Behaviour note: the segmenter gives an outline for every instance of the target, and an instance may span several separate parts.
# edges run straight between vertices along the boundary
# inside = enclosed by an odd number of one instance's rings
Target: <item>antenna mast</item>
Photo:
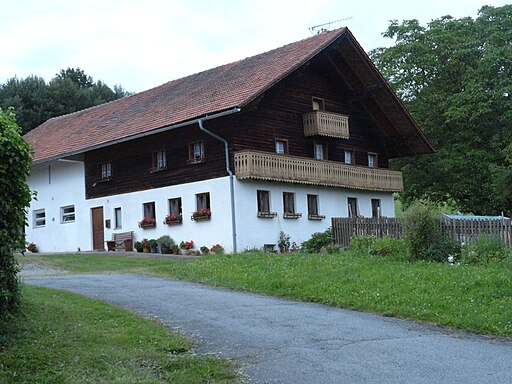
[[[346,20],[352,19],[354,17],[348,17],[346,18],[345,18],[329,22],[314,26],[309,28],[309,30],[313,33],[319,34],[323,32],[327,32],[329,30],[329,26],[332,24],[340,22]]]

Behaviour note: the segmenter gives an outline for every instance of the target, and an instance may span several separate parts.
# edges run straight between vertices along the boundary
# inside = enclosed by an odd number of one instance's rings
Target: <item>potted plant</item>
[[[143,252],[143,247],[144,249],[143,242],[141,241],[137,241],[134,243],[134,247],[138,253]]]
[[[202,208],[197,210],[192,213],[191,219],[195,221],[201,221],[210,220],[211,218],[211,213],[210,209],[204,208]]]
[[[145,217],[138,223],[140,228],[145,229],[150,228],[154,228],[156,225],[156,219],[148,217]]]
[[[288,253],[290,246],[290,236],[285,233],[282,231],[280,231],[279,239],[278,242],[278,246],[280,250],[280,253]]]
[[[35,243],[29,243],[27,246],[27,250],[33,253],[37,253],[37,247]]]
[[[207,246],[202,246],[201,245],[200,250],[203,255],[205,255],[209,254],[210,250]]]
[[[171,252],[172,254],[177,255],[179,254],[179,249],[178,245],[174,244],[170,246]]]
[[[219,244],[215,244],[217,245],[213,245],[210,249],[210,252],[216,254],[224,254],[224,248]]]
[[[167,215],[164,221],[164,224],[168,225],[181,224],[182,222],[182,214],[171,214]]]
[[[149,240],[145,238],[142,241],[142,247],[143,253],[149,253],[150,251],[150,247]]]
[[[161,253],[164,254],[170,254],[171,252],[171,245],[174,245],[174,241],[171,237],[167,235],[164,235],[159,238],[158,237],[157,243],[159,244]]]
[[[149,239],[148,241],[151,253],[158,253],[158,243],[156,239]]]
[[[179,246],[181,254],[186,255],[188,255],[194,247],[194,243],[192,240],[188,242],[182,241],[181,241]]]

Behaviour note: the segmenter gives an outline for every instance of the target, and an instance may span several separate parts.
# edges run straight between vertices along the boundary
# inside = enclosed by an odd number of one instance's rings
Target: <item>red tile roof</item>
[[[34,146],[34,162],[41,162],[80,152],[121,139],[237,107],[244,107],[276,83],[309,60],[336,40],[348,30],[343,28],[336,30],[322,33],[268,52],[169,82],[155,88],[118,100],[81,111],[50,119],[24,136]]]

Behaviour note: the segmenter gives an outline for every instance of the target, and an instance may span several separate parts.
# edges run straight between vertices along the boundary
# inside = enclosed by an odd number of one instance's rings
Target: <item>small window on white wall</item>
[[[74,205],[70,205],[70,206],[61,207],[61,223],[67,223],[74,222],[75,220],[75,209]]]
[[[114,209],[115,217],[115,229],[119,229],[122,228],[122,211],[121,207],[119,207]]]
[[[38,210],[34,210],[33,213],[33,226],[36,227],[41,227],[45,226],[46,222],[45,214],[45,210],[44,209],[40,209]]]

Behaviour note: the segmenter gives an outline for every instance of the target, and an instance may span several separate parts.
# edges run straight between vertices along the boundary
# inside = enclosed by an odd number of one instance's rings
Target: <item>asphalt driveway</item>
[[[172,330],[178,330],[197,341],[197,353],[213,353],[234,359],[253,383],[487,383],[512,383],[512,341],[491,339],[418,324],[413,322],[335,308],[213,288],[193,283],[136,275],[102,274],[71,276],[67,275],[23,276],[24,283],[67,290],[128,308],[147,317],[155,318]]]

